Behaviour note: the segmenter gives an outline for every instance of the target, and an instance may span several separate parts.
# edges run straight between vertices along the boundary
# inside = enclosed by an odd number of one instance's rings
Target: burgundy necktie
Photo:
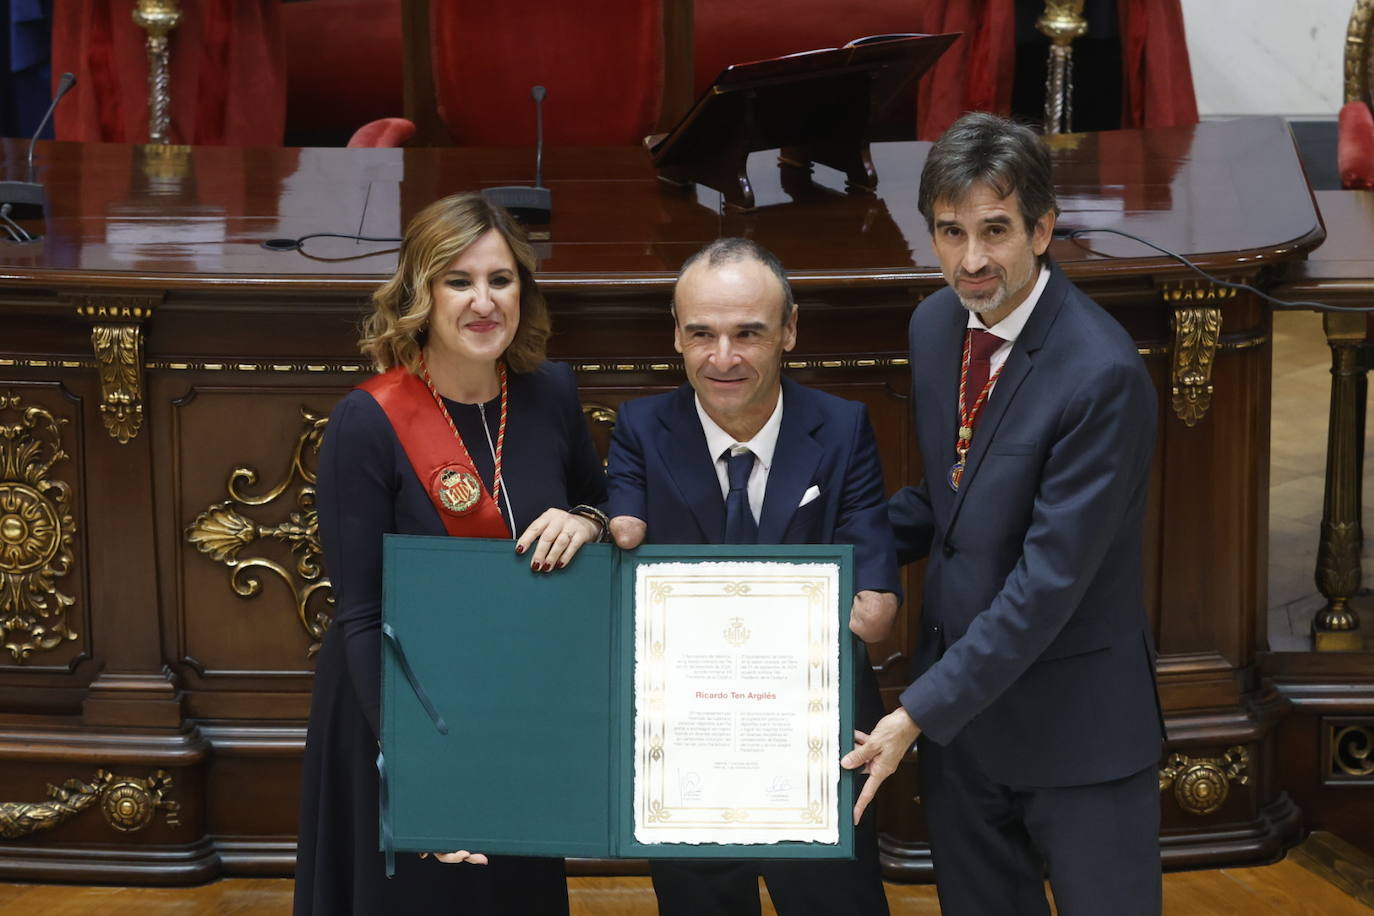
[[[969,367],[963,407],[965,411],[971,411],[989,378],[991,369],[991,355],[1006,341],[991,332],[978,329],[969,329],[971,339]]]

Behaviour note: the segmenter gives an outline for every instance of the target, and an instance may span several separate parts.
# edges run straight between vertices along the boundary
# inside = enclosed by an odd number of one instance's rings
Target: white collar
[[[726,432],[708,416],[698,396],[694,395],[694,401],[707,443],[709,453],[713,462],[719,459],[724,450],[746,445],[765,471],[770,470],[780,429],[783,407],[783,395],[779,388],[778,401],[770,417],[752,439],[742,443]]]
[[[1041,266],[1039,275],[1032,290],[1025,300],[993,327],[986,327],[978,315],[970,311],[968,315],[967,327],[987,331],[1009,342],[1014,342],[1021,333],[1050,278],[1050,269],[1046,266]]]

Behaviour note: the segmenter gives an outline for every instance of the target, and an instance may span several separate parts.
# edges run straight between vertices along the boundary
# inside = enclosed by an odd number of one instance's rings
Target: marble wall
[[[1343,61],[1345,33],[1354,0],[1181,0],[1199,111],[1203,118],[1272,114],[1301,119],[1334,119],[1343,100]]]

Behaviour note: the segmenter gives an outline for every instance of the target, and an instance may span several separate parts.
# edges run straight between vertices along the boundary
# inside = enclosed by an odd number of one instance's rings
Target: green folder
[[[851,858],[853,853],[854,774],[841,769],[837,798],[838,843],[782,842],[769,844],[641,843],[633,831],[634,597],[636,568],[643,563],[759,560],[835,564],[839,567],[837,614],[840,635],[839,748],[851,747],[854,683],[862,645],[848,635],[847,621],[853,593],[851,545],[723,546],[657,545],[624,552],[605,544],[586,544],[567,568],[548,574],[531,574],[528,557],[515,555],[511,541],[386,535],[384,551],[384,627],[382,681],[382,845],[403,852],[469,850],[498,854],[607,858]]]

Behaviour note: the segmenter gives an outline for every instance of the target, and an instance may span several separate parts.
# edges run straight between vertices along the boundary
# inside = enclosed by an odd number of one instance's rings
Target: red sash
[[[368,392],[382,408],[450,536],[465,537],[509,538],[511,534],[501,512],[474,468],[464,462],[454,434],[423,381],[401,365],[371,378],[356,387]]]

